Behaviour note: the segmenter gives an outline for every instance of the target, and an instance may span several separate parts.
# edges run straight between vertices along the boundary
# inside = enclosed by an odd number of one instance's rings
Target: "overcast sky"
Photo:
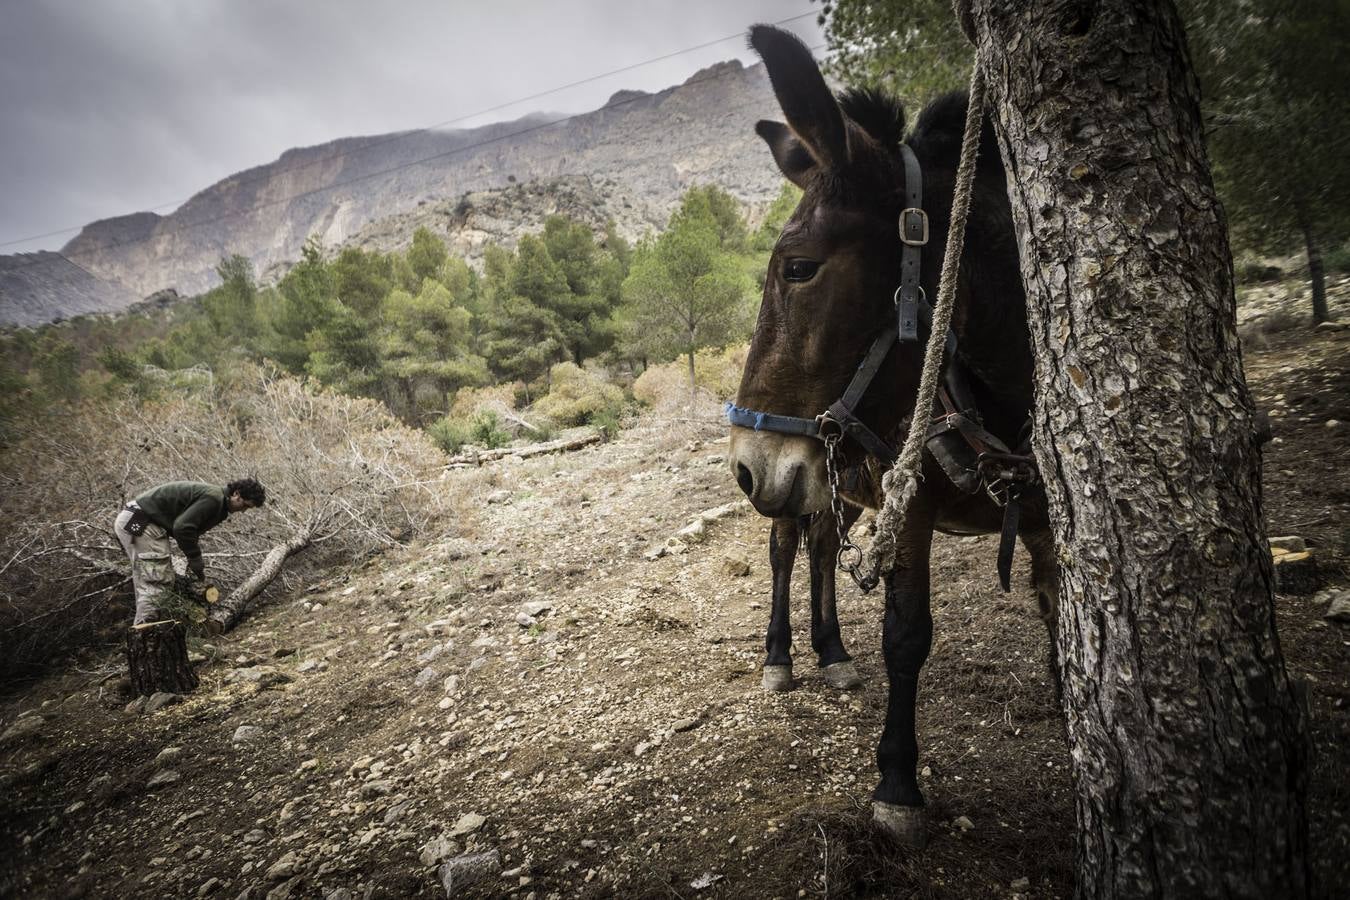
[[[381,0],[0,0],[0,245],[0,253],[59,248],[89,221],[145,210],[167,214],[192,194],[239,170],[275,160],[284,150],[339,138],[433,126],[464,127],[545,111],[576,112],[596,108],[620,88],[656,90],[679,83],[704,66],[734,57],[753,62],[744,40],[748,24],[796,19],[785,24],[815,48],[824,42],[815,20],[821,6],[808,0]],[[474,114],[628,66],[634,68],[481,115]],[[64,228],[50,237],[13,242]]]

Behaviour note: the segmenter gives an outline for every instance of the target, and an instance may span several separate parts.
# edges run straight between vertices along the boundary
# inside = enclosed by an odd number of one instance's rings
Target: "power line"
[[[240,187],[343,158],[353,153],[400,141],[441,128],[597,81],[714,46],[743,36],[743,31],[588,77],[477,111],[411,130],[398,132],[334,153],[287,167],[269,170],[266,175],[258,175],[250,179],[242,179],[236,184]],[[80,230],[85,225],[77,225],[42,234],[0,242],[2,248]],[[814,10],[776,21],[773,25],[783,25],[816,15]],[[178,207],[192,198],[188,197],[150,207],[151,212],[171,207]],[[573,116],[555,121],[570,121]]]
[[[229,219],[248,215],[273,206],[298,200],[451,156],[539,131],[593,114],[593,110],[530,126],[508,133],[357,176],[352,178],[252,205],[244,209],[229,211],[210,218],[174,225],[173,236],[180,236],[187,231]],[[155,236],[113,241],[99,246],[100,250],[108,250],[147,242]],[[608,105],[604,109],[613,109],[643,100],[649,95],[640,95]],[[51,258],[41,258],[8,268],[8,272],[50,262]],[[698,85],[724,76],[723,72],[691,80],[684,85]],[[813,52],[823,48],[824,44],[807,47]],[[68,259],[60,252],[50,251],[62,259]]]

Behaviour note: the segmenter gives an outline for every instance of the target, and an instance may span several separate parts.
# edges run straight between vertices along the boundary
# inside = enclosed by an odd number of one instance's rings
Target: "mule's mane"
[[[860,127],[883,147],[894,148],[904,140],[905,114],[903,106],[899,100],[876,88],[864,87],[848,89],[838,96],[840,106],[845,115]]]

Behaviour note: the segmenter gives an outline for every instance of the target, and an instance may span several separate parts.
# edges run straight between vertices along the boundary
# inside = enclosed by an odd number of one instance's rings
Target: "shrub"
[[[534,404],[533,411],[565,426],[581,425],[594,421],[597,416],[607,415],[616,422],[624,401],[622,390],[603,380],[597,375],[569,362],[555,364],[550,371],[550,391]]]
[[[735,345],[724,349],[699,351],[695,356],[695,384],[700,395],[717,402],[733,399],[737,391],[749,345]],[[687,407],[689,402],[689,388],[687,360],[682,359],[650,367],[634,382],[633,393],[635,398],[659,412],[668,413]]]
[[[465,417],[449,415],[438,420],[427,428],[428,437],[447,454],[457,454],[465,445],[474,444],[494,449],[506,446],[512,439],[511,433],[503,428],[498,413],[489,409],[484,409]]]

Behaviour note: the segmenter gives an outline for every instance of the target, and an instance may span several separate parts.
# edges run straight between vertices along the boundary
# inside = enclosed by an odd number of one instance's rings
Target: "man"
[[[134,625],[155,621],[159,615],[157,603],[164,591],[172,587],[174,580],[169,539],[171,534],[187,559],[187,567],[197,581],[205,580],[205,569],[198,541],[200,535],[224,521],[230,513],[260,507],[266,502],[265,488],[253,478],[243,478],[223,487],[197,482],[169,482],[147,491],[125,506],[116,518],[115,531],[131,561],[136,604]]]

